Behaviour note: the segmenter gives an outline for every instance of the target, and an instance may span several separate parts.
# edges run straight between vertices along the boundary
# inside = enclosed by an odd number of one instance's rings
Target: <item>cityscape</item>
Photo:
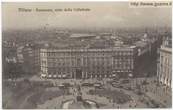
[[[130,9],[127,2],[99,3],[97,2],[91,3],[86,3],[35,3],[21,3],[24,6],[31,8],[42,5],[45,8],[58,6],[79,8],[77,6],[88,8],[91,12],[79,12],[74,14],[50,15],[49,17],[50,12],[43,12],[38,15],[31,12],[26,13],[13,11],[21,6],[19,3],[3,3],[2,10],[2,70],[2,105],[4,109],[94,109],[123,109],[128,108],[132,109],[139,108],[172,108],[172,21],[171,8],[148,8],[149,12],[142,8]],[[148,13],[158,13],[152,17],[148,16]],[[16,22],[11,21],[13,15]],[[141,19],[138,23],[136,17]],[[104,13],[106,9],[110,12]],[[105,24],[105,18],[108,19]],[[125,15],[129,12],[132,14]],[[100,9],[101,5],[104,8]],[[109,9],[107,7],[114,7]],[[117,16],[123,20],[118,19]],[[86,15],[80,14],[86,13]]]

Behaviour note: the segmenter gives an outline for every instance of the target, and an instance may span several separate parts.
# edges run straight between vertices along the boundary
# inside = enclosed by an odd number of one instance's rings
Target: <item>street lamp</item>
[[[132,79],[133,78],[133,74],[129,73],[131,74],[128,74],[129,78]],[[132,86],[130,83],[131,87],[132,89],[133,82],[132,80]]]

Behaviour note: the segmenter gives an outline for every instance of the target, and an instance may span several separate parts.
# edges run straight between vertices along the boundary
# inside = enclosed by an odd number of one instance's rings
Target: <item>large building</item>
[[[159,50],[160,56],[159,60],[160,62],[158,64],[158,73],[157,73],[159,80],[162,84],[164,84],[169,87],[171,87],[172,75],[172,41],[171,37],[165,37],[162,46],[161,44],[161,48]]]
[[[101,78],[112,77],[117,75],[121,77],[126,76],[130,74],[135,74],[135,65],[136,67],[135,59],[137,55],[137,51],[135,46],[130,46],[132,47],[126,46],[121,46],[123,47],[102,48],[79,48],[61,49],[50,47],[48,47],[40,49],[40,53],[41,71],[41,77],[56,78]]]
[[[155,64],[154,59],[151,55],[155,55],[155,52],[151,52],[157,49],[157,43],[158,39],[152,39],[148,37],[145,37],[145,41],[140,40],[136,43],[129,45],[122,44],[117,46],[115,41],[123,42],[121,40],[113,39],[106,39],[101,37],[97,37],[92,35],[80,34],[73,34],[69,39],[63,40],[63,44],[61,43],[54,43],[46,45],[46,47],[42,47],[39,52],[40,52],[40,59],[39,57],[40,64],[41,76],[49,78],[107,78],[119,76],[120,77],[127,77],[131,74],[135,77],[139,77],[148,76],[152,73],[156,73],[156,70],[151,67],[150,66]]]

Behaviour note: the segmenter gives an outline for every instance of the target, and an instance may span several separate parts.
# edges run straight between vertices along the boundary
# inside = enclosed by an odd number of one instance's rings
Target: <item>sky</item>
[[[14,3],[16,2],[4,3],[3,1],[2,6],[2,27],[4,30],[13,29],[27,29],[42,28],[45,26],[49,28],[49,27],[53,27],[76,28],[121,28],[150,27],[157,26],[155,27],[171,26],[171,19],[172,13],[171,8],[135,8],[129,7],[129,3],[127,2],[72,2],[54,2],[56,3],[48,2],[32,2]],[[35,10],[36,8],[43,9],[49,9],[80,8],[87,8],[91,10],[89,11],[75,12],[76,11],[70,12],[36,12]],[[34,11],[30,12],[20,12],[19,13],[18,8],[32,9]]]

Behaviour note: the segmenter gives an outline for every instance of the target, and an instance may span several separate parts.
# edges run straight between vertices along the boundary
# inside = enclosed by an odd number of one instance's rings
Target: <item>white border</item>
[[[0,65],[0,107],[2,110],[2,3],[0,3],[0,62],[1,60]]]
[[[2,2],[123,2],[138,1],[173,1],[171,0],[2,0]]]
[[[2,0],[2,2],[113,2],[111,1],[117,2],[121,2],[119,1],[123,2],[128,1],[132,1],[130,0]]]
[[[1,31],[0,38],[0,61],[1,59],[0,68],[0,75],[1,73],[0,77],[0,81],[1,79],[0,84],[0,109],[2,109],[2,2],[120,2],[120,1],[122,2],[126,2],[135,1],[133,0],[2,0],[2,1],[0,4],[0,22],[1,20],[0,25],[0,33]],[[173,1],[171,0],[135,0],[137,1]],[[163,110],[168,110],[173,109],[173,108],[168,108],[166,109]],[[127,109],[130,110],[139,110],[137,109]],[[153,110],[151,109],[145,108],[147,109],[145,110]],[[172,107],[173,105],[173,99],[172,101]],[[172,82],[172,88],[173,86],[173,81]],[[172,16],[173,14],[173,9],[172,11]],[[172,58],[172,63],[173,61],[173,56]],[[173,80],[173,75],[172,74],[172,78]],[[113,109],[108,109],[111,110],[115,110]],[[173,33],[173,29],[172,27],[172,31]],[[173,69],[173,64],[172,67]],[[27,110],[29,110],[28,108]],[[37,110],[39,110],[38,108]],[[173,18],[172,19],[173,21]]]

